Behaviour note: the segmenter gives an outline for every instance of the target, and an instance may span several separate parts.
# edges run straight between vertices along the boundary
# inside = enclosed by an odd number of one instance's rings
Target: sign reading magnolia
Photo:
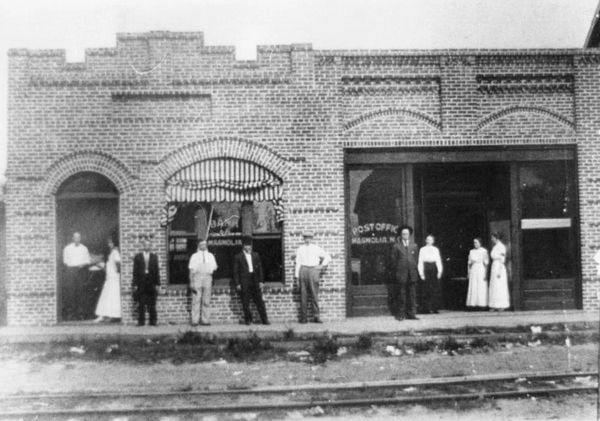
[[[357,226],[352,228],[352,244],[379,244],[394,243],[399,229],[398,225],[380,222],[374,222]]]

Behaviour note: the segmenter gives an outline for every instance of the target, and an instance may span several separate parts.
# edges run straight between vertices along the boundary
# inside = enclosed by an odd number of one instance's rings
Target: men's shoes
[[[209,326],[212,324],[209,322],[201,322],[200,325],[205,326]]]
[[[137,326],[143,326],[146,324],[143,322],[139,322],[138,321]]]
[[[252,324],[252,320],[245,320],[244,323],[246,325],[250,325]]]
[[[271,324],[269,320],[266,320],[261,323],[264,325],[269,325]]]
[[[408,315],[406,318],[410,320],[419,320],[419,318],[414,315]]]
[[[193,327],[197,327],[198,325],[198,323],[191,323],[192,328]]]
[[[319,318],[315,318],[314,321],[314,323],[321,324],[323,323],[321,319]]]
[[[395,316],[395,319],[399,321],[401,321],[405,320],[405,317],[403,316]]]
[[[299,323],[304,324],[308,323],[307,322],[307,320],[305,319],[301,319]]]

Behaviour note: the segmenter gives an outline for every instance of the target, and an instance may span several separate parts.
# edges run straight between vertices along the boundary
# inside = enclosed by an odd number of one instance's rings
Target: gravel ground
[[[254,362],[230,362],[223,360],[210,362],[175,364],[168,362],[145,364],[111,361],[100,362],[83,360],[76,357],[45,362],[40,362],[25,355],[17,355],[0,360],[0,369],[3,379],[11,379],[0,383],[0,393],[37,392],[107,391],[147,389],[156,390],[205,389],[231,387],[248,387],[268,385],[284,385],[338,382],[386,380],[532,371],[567,370],[597,370],[597,344],[573,345],[569,350],[564,346],[518,346],[508,349],[451,356],[436,352],[417,353],[413,355],[387,356],[379,352],[368,354],[334,359],[324,364],[314,364],[284,359],[265,360]]]

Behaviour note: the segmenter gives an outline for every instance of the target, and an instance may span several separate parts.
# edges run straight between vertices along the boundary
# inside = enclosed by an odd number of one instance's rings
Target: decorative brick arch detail
[[[420,121],[440,132],[442,128],[441,123],[435,120],[429,116],[421,112],[405,108],[386,108],[366,113],[354,119],[344,123],[343,128],[345,130],[349,130],[372,119],[383,116],[394,115],[406,116]]]
[[[575,130],[575,123],[559,114],[542,107],[530,106],[512,106],[492,113],[480,121],[477,126],[478,131],[502,118],[512,114],[520,113],[540,115],[551,119],[567,127],[572,130]]]
[[[159,161],[158,170],[161,177],[166,181],[176,172],[181,169],[200,161],[218,158],[233,158],[252,162],[269,170],[284,181],[290,169],[290,163],[282,156],[263,145],[256,142],[243,139],[228,137],[219,137],[195,142],[182,147],[166,155]]]
[[[120,194],[122,194],[131,190],[134,176],[126,165],[111,155],[100,151],[89,150],[87,151],[79,151],[68,154],[53,163],[46,171],[45,181],[41,186],[41,192],[45,195],[56,194],[59,188],[66,179],[75,174],[81,172],[95,172],[103,175],[113,182]]]

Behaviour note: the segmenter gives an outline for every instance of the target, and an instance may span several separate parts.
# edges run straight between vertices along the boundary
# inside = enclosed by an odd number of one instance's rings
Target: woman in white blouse
[[[490,254],[492,262],[491,268],[489,290],[489,303],[490,311],[502,311],[510,307],[509,291],[508,286],[507,271],[505,263],[506,261],[506,246],[501,242],[499,233],[492,233],[491,236],[493,247]]]
[[[475,308],[488,307],[488,299],[487,268],[489,264],[489,256],[487,250],[482,245],[482,240],[478,238],[473,239],[474,248],[469,252],[468,263],[468,278],[469,280],[467,298],[466,303],[467,307]]]
[[[443,267],[440,252],[438,248],[434,246],[435,240],[433,235],[426,236],[426,245],[421,248],[419,252],[418,265],[418,269],[419,275],[424,282],[424,291],[423,298],[425,302],[423,304],[423,311],[427,313],[438,313],[440,298],[440,281],[443,271]]]

